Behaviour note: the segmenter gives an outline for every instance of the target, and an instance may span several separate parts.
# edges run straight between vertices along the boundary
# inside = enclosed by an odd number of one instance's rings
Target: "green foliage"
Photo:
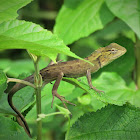
[[[136,140],[140,138],[140,109],[137,109],[133,107],[125,105],[126,106],[121,106],[121,107],[113,105],[110,105],[105,108],[96,112],[88,113],[79,118],[71,128],[69,132],[69,134],[66,139],[69,140],[83,140],[88,139],[101,140],[106,139],[110,140],[113,139],[118,140],[122,139],[124,140],[131,139]]]
[[[139,38],[140,38],[140,21],[139,23],[140,19],[140,9],[139,4],[140,4],[139,0],[126,0],[120,1],[122,0],[106,0],[107,5],[110,9],[111,11],[114,15],[122,20],[131,27],[134,32],[136,33]],[[129,13],[128,11],[129,9]]]
[[[5,117],[2,117],[1,115],[0,120],[0,125],[1,123],[0,128],[1,132],[0,133],[1,133],[0,138],[2,140],[13,140],[17,139],[24,140],[31,140],[31,138],[29,138],[22,127],[21,127],[15,122]]]
[[[88,36],[90,34],[95,31],[103,28],[106,24],[112,20],[114,16],[113,16],[104,3],[104,1],[102,0],[96,1],[98,0],[80,0],[82,1],[76,0],[66,0],[59,13],[56,20],[56,24],[54,30],[54,31],[59,37],[63,39],[66,44],[70,44],[76,40],[80,39],[79,38]]]
[[[1,40],[0,41],[0,49],[27,49],[31,52],[37,55],[42,56],[46,56],[50,57],[55,63],[55,60],[58,52],[59,53],[63,53],[67,55],[72,56],[79,58],[74,53],[70,52],[69,48],[65,46],[65,45],[62,40],[57,37],[57,36],[52,34],[51,32],[44,29],[38,25],[35,24],[30,22],[15,20],[11,20],[13,21],[4,22],[1,24],[0,25],[0,36]]]
[[[48,27],[49,20],[45,22],[37,16],[36,19],[29,19],[23,13],[32,10],[31,13],[34,13],[34,9],[40,8],[40,11],[36,11],[37,15],[42,15],[43,11],[37,2],[38,1],[34,1],[28,6],[25,5],[32,0],[9,0],[5,1],[0,1],[0,57],[5,57],[0,60],[0,88],[0,123],[1,130],[0,135],[0,139],[6,140],[19,139],[29,139],[23,128],[11,119],[11,115],[15,116],[15,112],[9,107],[7,100],[7,94],[5,94],[7,86],[7,77],[18,77],[23,80],[27,75],[22,73],[33,73],[34,69],[32,62],[27,56],[26,51],[22,54],[18,53],[12,58],[9,50],[14,49],[26,49],[30,52],[38,56],[42,56],[40,62],[40,69],[44,68],[50,62],[49,58],[55,61],[58,53],[60,58],[70,59],[64,55],[66,55],[81,59],[75,53],[83,58],[91,54],[91,52],[110,43],[115,42],[127,49],[126,54],[108,65],[92,75],[92,83],[96,88],[104,91],[106,93],[100,95],[91,89],[90,90],[85,76],[77,79],[69,78],[63,78],[58,89],[58,93],[77,106],[67,105],[68,108],[72,114],[71,119],[69,116],[69,111],[63,108],[63,104],[59,99],[55,98],[53,108],[51,108],[52,98],[52,89],[54,82],[47,84],[42,90],[41,98],[42,100],[42,114],[45,114],[45,118],[42,119],[43,128],[42,133],[43,140],[58,139],[75,139],[73,140],[82,139],[140,139],[139,129],[140,107],[140,90],[137,90],[135,81],[134,81],[137,76],[133,70],[136,60],[134,49],[136,39],[140,38],[139,7],[139,1],[123,0],[125,1],[117,0],[112,1],[110,0],[66,0],[59,11],[54,26],[51,30],[54,30],[55,35],[50,31],[40,26],[41,25]],[[37,134],[36,129],[36,101],[34,97],[34,89],[30,87],[25,87],[17,92],[13,97],[13,103],[23,114],[29,126],[33,138],[36,138]],[[45,1],[38,2],[44,3],[43,7],[47,4],[47,8],[50,5]],[[37,21],[40,25],[30,22],[32,21]],[[70,44],[71,51],[65,44]],[[19,19],[15,19],[17,16],[17,10],[19,15]],[[26,10],[19,9],[24,6]],[[58,4],[51,4],[51,7]],[[132,71],[134,75],[132,78]],[[67,132],[65,136],[63,134]]]
[[[14,19],[18,16],[17,11],[17,10],[31,2],[33,0],[17,0],[19,1],[15,0],[10,0],[4,1],[6,0],[1,0],[0,3],[0,22],[1,24],[4,20],[5,21],[9,20]]]
[[[30,72],[34,70],[32,61],[27,59],[25,60],[20,60],[14,61],[7,59],[1,59],[0,64],[0,69],[4,69],[2,70],[8,74],[13,77],[17,77],[22,73],[26,73]],[[25,67],[26,64],[26,69],[24,69]],[[18,68],[18,72],[17,70]]]
[[[86,84],[86,80],[85,77],[79,79],[82,81],[80,83],[78,80],[71,78],[64,78],[64,80],[69,82],[77,86],[78,86],[84,90],[85,90],[85,92],[90,94],[91,95],[90,99],[89,96],[87,97],[86,98],[83,103],[83,105],[86,99],[90,102],[89,104],[96,106],[97,106],[94,102],[93,104],[93,99],[95,98],[107,104],[111,104],[120,105],[118,106],[125,104],[127,102],[131,103],[133,105],[140,107],[140,103],[138,103],[138,102],[140,98],[140,94],[138,97],[138,94],[136,90],[128,87],[123,79],[116,73],[107,72],[103,72],[97,79],[93,81],[93,85],[98,89],[102,89],[105,93],[103,94],[102,92],[101,97],[98,93],[97,95],[94,90],[89,90],[89,86]],[[134,99],[136,100],[133,100]],[[104,107],[104,104],[103,105]]]
[[[13,102],[17,109],[18,108],[20,110],[26,107],[28,104],[33,102],[34,101],[34,97],[33,94],[34,96],[33,92],[34,94],[34,89],[30,87],[25,87],[24,89],[20,90],[15,94],[13,98]],[[1,113],[10,114],[15,114],[15,113],[8,104],[7,99],[7,95],[3,93],[6,88],[2,86],[3,84],[4,83],[0,83],[1,91],[3,91],[3,92],[0,92],[1,93],[0,96],[1,94],[0,103],[1,101],[0,107],[0,111]],[[21,74],[23,75],[20,75],[19,79],[23,79],[28,76],[25,74]],[[7,80],[5,77],[6,82],[5,80],[5,85],[7,85]],[[5,76],[4,74],[3,76]]]
[[[1,84],[0,89],[0,99],[4,91],[7,87],[7,78],[5,74],[4,74],[2,70],[0,70],[0,86]]]

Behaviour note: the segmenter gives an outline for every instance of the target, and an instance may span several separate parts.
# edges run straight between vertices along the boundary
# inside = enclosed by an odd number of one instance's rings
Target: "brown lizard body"
[[[92,86],[91,79],[91,73],[93,73],[97,71],[101,68],[110,63],[114,60],[125,54],[126,50],[125,48],[115,43],[111,43],[111,44],[105,47],[100,48],[95,51],[89,56],[85,58],[87,60],[94,64],[94,66],[82,60],[78,60],[80,59],[54,64],[49,66],[44,68],[45,69],[40,70],[40,75],[41,73],[42,78],[45,83],[46,84],[52,81],[56,80],[52,90],[53,97],[52,104],[53,105],[54,96],[55,96],[61,100],[66,108],[67,108],[64,102],[64,101],[68,103],[72,104],[57,93],[57,91],[59,84],[63,77],[71,77],[75,78],[80,77],[86,75],[90,88],[91,88],[100,93],[101,91]],[[11,107],[17,114],[21,119],[27,131],[29,136],[30,136],[30,132],[27,124],[24,118],[20,112],[15,108],[12,102],[12,98],[15,93],[22,88],[27,86],[19,83],[17,83],[11,90],[8,95],[8,102]],[[23,80],[33,83],[34,83],[34,76],[32,75],[28,77]]]

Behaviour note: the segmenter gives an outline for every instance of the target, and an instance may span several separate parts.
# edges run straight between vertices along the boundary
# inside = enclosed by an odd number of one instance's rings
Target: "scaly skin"
[[[68,103],[72,104],[57,93],[57,89],[61,80],[62,80],[63,76],[66,77],[71,77],[75,78],[80,77],[86,75],[87,77],[88,82],[89,86],[97,92],[99,93],[103,91],[101,91],[92,86],[91,79],[91,73],[95,73],[97,71],[101,68],[105,66],[115,60],[121,56],[126,53],[126,49],[123,47],[115,43],[111,43],[111,44],[105,47],[100,48],[95,51],[89,56],[85,58],[87,60],[94,64],[94,66],[82,60],[77,59],[77,60],[70,61],[64,62],[59,63],[48,66],[41,70],[40,69],[40,73],[45,84],[46,84],[52,81],[56,80],[55,84],[54,84],[52,92],[53,96],[53,100],[54,100],[54,96],[55,96],[61,100],[66,108],[67,108],[64,102],[64,101]],[[23,116],[15,107],[12,102],[12,98],[15,93],[22,88],[26,86],[20,83],[17,83],[11,90],[8,95],[8,102],[12,109],[15,111],[22,121],[24,125],[28,135],[31,136],[30,133],[29,128]],[[28,77],[23,80],[33,83],[34,83],[34,79],[33,75],[32,75]],[[53,101],[52,100],[52,103],[53,105]]]

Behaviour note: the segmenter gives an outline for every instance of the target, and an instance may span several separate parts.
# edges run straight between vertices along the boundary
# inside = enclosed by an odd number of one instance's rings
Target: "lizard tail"
[[[25,130],[27,133],[30,138],[31,136],[30,131],[27,123],[24,117],[20,112],[20,110],[19,112],[13,104],[12,99],[12,98],[16,91],[19,90],[18,86],[22,84],[19,83],[17,83],[10,91],[8,94],[8,102],[10,106],[16,113],[20,118],[21,119],[23,123],[22,122],[24,129],[25,127]],[[23,85],[23,83],[21,87],[22,88],[26,86],[27,85]]]
[[[31,136],[30,131],[27,123],[24,117],[20,112],[20,110],[19,112],[13,104],[12,99],[12,98],[15,93],[19,90],[27,86],[28,85],[20,84],[22,83],[19,83],[15,84],[13,88],[12,88],[8,94],[8,102],[10,106],[16,113],[21,120],[22,121],[22,125],[25,130],[27,133],[30,138]],[[30,76],[24,79],[25,80],[31,82],[32,84],[34,80],[32,79],[34,78],[33,75]]]
[[[24,126],[25,126],[26,131],[29,136],[30,138],[31,136],[30,131],[27,123],[24,117],[16,108],[13,104],[12,101],[12,99],[9,95],[8,93],[8,102],[12,109],[15,111],[22,121]]]

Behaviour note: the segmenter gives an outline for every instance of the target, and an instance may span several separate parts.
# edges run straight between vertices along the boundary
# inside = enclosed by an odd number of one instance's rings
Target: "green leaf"
[[[89,105],[91,102],[91,98],[89,94],[85,94],[87,95],[83,95],[82,97],[78,97],[78,101],[82,104],[85,105]]]
[[[0,133],[0,139],[3,140],[17,140],[15,139],[19,140],[17,139],[24,140],[31,140],[31,138],[28,138],[30,137],[26,134],[24,129],[19,125],[15,122],[8,118],[0,116],[0,125],[1,123],[0,128],[1,132]]]
[[[77,86],[81,88],[91,95],[91,103],[93,102],[94,98],[95,98],[107,104],[113,104],[121,106],[127,102],[131,103],[132,105],[139,106],[140,108],[140,103],[139,103],[134,100],[132,100],[132,98],[136,99],[135,95],[136,96],[140,98],[140,94],[133,94],[136,92],[135,90],[128,87],[127,86],[125,82],[117,73],[111,72],[103,72],[97,79],[92,82],[95,87],[100,90],[102,90],[106,93],[103,94],[102,92],[101,96],[93,90],[89,88],[86,78],[82,77],[80,83],[78,80],[71,78],[64,78],[62,79]]]
[[[130,103],[135,105],[135,106],[140,108],[140,90],[137,90],[134,94],[130,100]]]
[[[106,24],[112,20],[114,16],[113,16],[104,3],[104,1],[102,0],[80,0],[82,1],[76,0],[66,0],[60,11],[56,20],[56,23],[54,28],[54,32],[62,39],[63,39],[66,44],[69,44],[82,37],[88,36],[90,34],[95,31],[103,28]]]
[[[21,110],[25,107],[31,102],[35,99],[34,98],[33,96],[34,90],[30,87],[25,87],[25,88],[17,92],[13,97],[13,103],[16,108],[20,111]],[[3,93],[3,94],[0,100],[1,104],[0,105],[0,113],[11,114],[16,114],[11,108],[8,103],[7,99],[7,95]]]
[[[44,29],[38,25],[34,24],[34,23],[16,20],[12,20],[14,21],[5,22],[1,24],[0,25],[0,49],[27,49],[36,55],[42,56],[46,56],[50,57],[54,62],[58,53],[62,53],[76,58],[80,58],[73,53],[72,53],[68,47],[66,46],[65,45],[62,40],[57,37],[57,36],[52,34],[51,32]]]
[[[101,82],[98,86],[97,83],[93,84],[97,89],[102,90],[106,93],[101,95],[103,96],[101,96],[93,90],[89,88],[89,86],[85,77],[83,77],[79,79],[81,80],[80,83],[77,79],[71,78],[64,78],[62,79],[77,86],[83,89],[84,91],[85,89],[85,92],[90,94],[91,96],[91,98],[95,98],[107,104],[108,103],[118,105],[123,105],[126,101],[127,100],[123,101],[125,100],[120,100],[114,99],[116,100],[109,98],[111,97],[107,96],[107,92],[109,91],[103,89],[101,86],[102,83]],[[102,78],[103,77],[100,77],[96,80],[100,82]],[[116,83],[115,82],[111,81],[108,82],[113,82],[112,84],[114,84],[114,87]],[[109,72],[107,75],[108,77]]]
[[[78,119],[76,123],[70,128],[69,134],[66,139],[69,140],[83,140],[88,139],[101,140],[105,139],[112,140],[118,140],[122,139],[124,140],[128,140],[128,138],[135,140],[136,140],[140,139],[140,109],[139,109],[132,107],[126,105],[121,107],[113,105],[114,106],[110,105],[97,112],[88,113]]]
[[[29,103],[33,102],[34,98],[34,89],[31,87],[26,87],[16,92],[13,97],[13,103],[14,105],[19,111],[26,107]],[[11,108],[8,103],[7,98],[7,94],[5,94],[3,93],[1,98],[0,101],[1,105],[0,103],[0,113],[11,114],[15,114],[15,113]],[[20,79],[23,79],[24,76],[24,79],[27,75],[26,76],[22,74],[20,77]]]
[[[128,25],[120,19],[116,19],[114,20],[103,29],[98,32],[95,33],[93,37],[97,39],[98,38],[103,39],[107,41],[108,40],[113,40],[117,38],[118,37],[122,38],[119,36],[123,34],[125,33],[125,34],[129,32],[132,32],[134,35],[134,33]]]
[[[140,8],[139,6],[140,4],[139,0],[122,0],[124,1],[120,0],[106,0],[107,5],[110,10],[111,10],[113,14],[122,20],[136,33],[139,38],[140,38]]]
[[[131,100],[131,99],[134,94],[135,90],[132,89],[128,87],[127,86],[125,82],[117,73],[111,72],[103,72],[97,80],[93,81],[93,85],[94,85],[105,92],[102,96],[109,102],[107,103],[112,103],[110,102],[111,100],[114,105],[115,102],[117,103],[117,101],[121,103],[121,102],[124,103]],[[120,105],[122,104],[117,104],[119,105]],[[113,102],[114,100],[114,103]]]
[[[17,77],[22,73],[28,73],[34,71],[33,63],[32,60],[24,59],[26,60],[15,60],[17,61],[13,60],[5,59],[1,59],[0,62],[0,69],[3,69],[4,72],[7,72],[5,73],[13,77]],[[26,65],[26,70],[25,68]]]
[[[14,19],[18,16],[17,11],[17,10],[31,2],[33,0],[5,0],[7,1],[3,0],[0,0],[0,23],[4,21],[5,21],[9,20]]]
[[[0,99],[4,91],[7,87],[7,78],[3,71],[1,69],[0,72]]]
[[[60,112],[62,114],[66,117],[70,117],[69,116],[71,113],[69,110],[63,107],[56,105],[56,106]]]

